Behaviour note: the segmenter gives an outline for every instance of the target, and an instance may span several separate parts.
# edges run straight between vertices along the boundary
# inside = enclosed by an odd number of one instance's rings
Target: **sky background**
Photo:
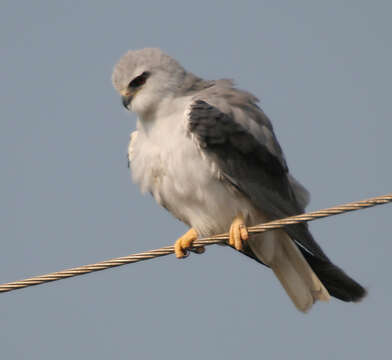
[[[129,134],[135,127],[135,116],[125,111],[111,84],[112,67],[127,50],[153,46],[162,48],[189,70],[206,79],[233,78],[240,88],[249,90],[261,99],[261,106],[270,117],[293,174],[312,192],[310,211],[391,192],[391,95],[392,33],[390,1],[215,1],[67,1],[2,1],[0,16],[0,185],[0,282],[7,282],[168,245],[187,229],[147,196],[142,196],[130,179],[126,158]],[[312,222],[311,231],[329,256],[369,290],[369,295],[361,304],[347,304],[333,299],[329,304],[317,303],[308,315],[297,312],[270,270],[228,248],[210,246],[203,256],[192,255],[182,262],[170,256],[0,295],[0,346],[2,359],[106,359],[115,357],[137,359],[354,359],[384,358],[390,354],[392,324],[391,235],[392,204]]]

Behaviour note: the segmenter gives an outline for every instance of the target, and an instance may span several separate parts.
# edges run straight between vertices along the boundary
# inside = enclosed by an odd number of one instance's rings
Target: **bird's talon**
[[[179,256],[178,258],[184,259],[188,257],[190,253],[191,252],[185,249],[183,250],[183,254],[180,258]]]
[[[239,251],[243,249],[243,242],[247,240],[248,240],[248,231],[246,226],[244,220],[243,216],[241,214],[237,216],[236,216],[233,221],[230,228],[229,235],[229,245],[233,246],[234,247]]]
[[[203,246],[204,247],[199,247],[191,249],[191,251],[197,254],[201,254],[205,252],[205,247]]]
[[[197,235],[196,231],[192,228],[175,242],[174,246],[175,254],[177,258],[185,258],[189,255],[189,251],[191,247],[193,242],[197,239]]]

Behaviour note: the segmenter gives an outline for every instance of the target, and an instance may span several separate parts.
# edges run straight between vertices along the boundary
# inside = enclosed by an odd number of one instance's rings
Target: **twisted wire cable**
[[[96,263],[63,270],[18,281],[6,283],[0,285],[0,292],[6,292],[31,286],[81,275],[114,267],[146,260],[167,255],[174,253],[174,245],[148,251],[111,259]],[[261,224],[248,228],[248,233],[260,233],[294,224],[300,223],[353,211],[371,207],[392,202],[392,193],[385,195],[371,198],[361,201],[348,203],[329,208],[298,215],[285,218]],[[224,243],[230,238],[227,233],[199,239],[193,242],[192,247],[194,249],[214,244]]]

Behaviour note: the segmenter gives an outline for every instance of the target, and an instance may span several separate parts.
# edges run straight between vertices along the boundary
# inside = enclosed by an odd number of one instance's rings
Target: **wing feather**
[[[203,152],[213,160],[219,167],[223,177],[251,200],[254,206],[266,214],[272,220],[303,213],[302,201],[297,196],[290,180],[288,169],[283,154],[274,134],[272,127],[267,117],[261,111],[257,114],[258,120],[251,123],[252,119],[247,117],[247,111],[231,109],[231,114],[221,111],[218,107],[200,99],[196,99],[192,105],[189,115],[189,131],[197,140]],[[286,230],[293,239],[311,254],[325,260],[329,260],[320,247],[314,240],[306,224],[289,225]],[[254,105],[251,115],[255,116],[258,106]]]

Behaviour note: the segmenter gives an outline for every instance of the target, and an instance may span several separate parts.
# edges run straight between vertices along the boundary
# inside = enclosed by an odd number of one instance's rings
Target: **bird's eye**
[[[150,74],[149,72],[143,72],[143,73],[132,80],[129,84],[129,88],[136,88],[142,86],[146,81]]]

